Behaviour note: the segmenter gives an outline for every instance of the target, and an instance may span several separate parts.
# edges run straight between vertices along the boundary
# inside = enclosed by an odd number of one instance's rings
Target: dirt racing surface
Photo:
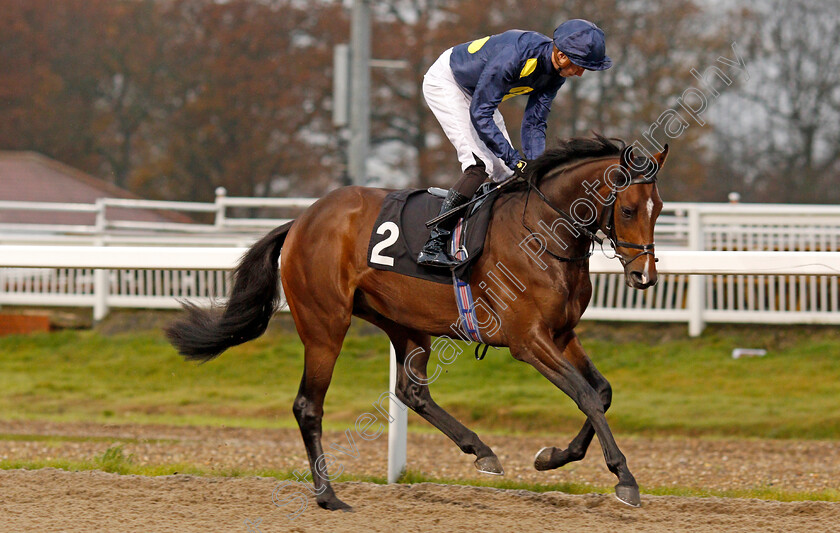
[[[645,495],[645,487],[674,486],[716,489],[774,488],[803,491],[836,489],[840,471],[840,452],[834,442],[798,441],[617,438],[642,489],[643,508],[627,508],[609,493],[597,494],[598,487],[612,487],[615,478],[606,469],[597,441],[584,461],[552,472],[534,472],[531,462],[536,451],[544,445],[565,445],[572,435],[553,438],[486,435],[484,439],[499,455],[509,479],[538,482],[571,482],[592,484],[593,494],[571,495],[558,492],[543,493],[421,483],[384,486],[357,482],[335,484],[337,496],[355,508],[355,513],[332,513],[318,509],[312,497],[306,499],[306,509],[293,520],[287,516],[298,504],[279,509],[271,500],[279,481],[269,478],[232,478],[174,475],[157,477],[123,476],[101,472],[67,472],[53,469],[0,471],[0,531],[174,531],[310,532],[333,531],[544,531],[750,531],[809,532],[840,531],[840,504],[821,502],[785,503],[752,499],[693,498]],[[268,430],[16,422],[1,422],[0,433],[21,435],[17,440],[0,440],[0,459],[91,459],[125,438],[124,451],[136,464],[187,463],[208,467],[263,468],[309,470],[299,435],[296,430]],[[440,478],[480,478],[467,457],[442,435],[409,433],[409,468]],[[342,432],[325,432],[324,447],[334,451],[347,474],[383,476],[385,471],[387,438],[355,443],[358,459],[336,450],[352,446]],[[44,440],[42,436],[64,436],[70,440]],[[73,437],[101,437],[106,439],[75,441]]]
[[[428,484],[384,486],[366,483],[336,483],[337,492],[357,509],[352,513],[328,512],[315,507],[313,500],[301,515],[290,521],[284,511],[270,504],[270,495],[277,481],[264,478],[202,478],[187,476],[139,477],[93,472],[72,473],[51,469],[32,471],[7,471],[0,473],[4,496],[0,508],[0,531],[125,531],[176,532],[207,531],[374,532],[413,531],[436,532],[465,531],[504,532],[508,531],[667,532],[738,532],[745,531],[782,532],[802,531],[815,532],[836,531],[840,514],[839,504],[819,502],[786,503],[741,499],[693,498],[643,496],[643,508],[628,508],[609,495],[594,494],[574,496],[556,492],[540,494],[484,488]]]

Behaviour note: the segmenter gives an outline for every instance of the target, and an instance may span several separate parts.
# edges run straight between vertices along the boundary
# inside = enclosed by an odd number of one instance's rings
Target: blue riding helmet
[[[591,22],[581,19],[572,19],[561,24],[554,32],[553,39],[555,46],[562,52],[576,65],[586,69],[598,71],[609,69],[612,65],[612,61],[605,53],[605,36],[603,31]]]

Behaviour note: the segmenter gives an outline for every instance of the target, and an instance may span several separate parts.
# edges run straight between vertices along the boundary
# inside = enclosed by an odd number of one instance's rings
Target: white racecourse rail
[[[94,269],[99,272],[116,269],[226,271],[231,269],[244,252],[245,248],[112,247],[91,246],[0,246],[0,268],[73,268]],[[834,276],[840,273],[840,254],[832,252],[749,252],[715,251],[675,251],[659,251],[659,272],[664,275],[714,275],[718,274],[760,276]],[[390,409],[388,480],[394,483],[406,467],[407,412],[392,399]],[[619,273],[623,271],[617,260],[595,255],[590,261],[590,269],[594,275]],[[395,354],[391,346],[390,383],[391,392],[395,392],[396,376]],[[690,298],[703,295],[694,293]]]
[[[279,225],[316,201],[312,198],[229,198],[221,187],[213,203],[102,199],[93,204],[73,204],[0,201],[0,211],[33,211],[80,214],[89,220],[88,225],[0,224],[0,245],[35,244],[118,246],[230,247],[237,248],[248,246],[269,228]],[[687,322],[690,335],[699,335],[707,322],[800,323],[840,324],[840,276],[795,274],[781,272],[742,274],[717,272],[700,276],[671,273],[661,274],[658,285],[644,292],[627,289],[620,273],[592,273],[593,297],[583,319]],[[230,289],[228,273],[208,267],[180,270],[153,269],[126,261],[121,268],[108,269],[78,268],[0,268],[0,305],[93,307],[95,320],[103,319],[109,308],[176,308],[179,297],[205,301],[224,298]],[[657,256],[668,250],[798,252],[835,252],[840,250],[840,206],[682,203],[667,202],[656,226]],[[114,218],[127,209],[181,212],[198,219],[196,223],[144,222]],[[140,253],[147,258],[152,254],[147,250]],[[161,257],[172,252],[160,251]]]
[[[0,224],[0,244],[40,244],[116,246],[128,245],[194,247],[246,247],[267,230],[283,223],[316,201],[312,198],[229,198],[221,187],[212,203],[135,200],[103,198],[92,204],[73,204],[0,201],[0,211],[30,211],[75,213],[88,219],[88,225]],[[719,272],[700,276],[671,273],[661,274],[658,285],[644,292],[627,289],[619,273],[592,273],[593,297],[583,319],[687,322],[690,335],[699,335],[707,322],[800,323],[840,324],[840,276],[773,273],[736,274]],[[656,226],[657,256],[668,250],[799,252],[835,252],[840,250],[840,206],[685,203],[667,202]],[[205,301],[224,298],[230,289],[226,271],[205,269],[155,270],[139,265],[116,269],[68,268],[18,269],[0,268],[0,305],[59,306],[93,307],[95,320],[103,319],[109,308],[176,308],[179,297]],[[146,222],[118,219],[127,209],[181,212],[198,219],[196,223]]]

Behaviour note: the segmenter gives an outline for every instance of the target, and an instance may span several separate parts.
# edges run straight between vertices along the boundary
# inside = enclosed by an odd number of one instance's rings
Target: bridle
[[[614,222],[615,206],[617,199],[617,191],[615,187],[611,187],[611,193],[613,198],[608,221],[606,226],[608,238],[617,256],[623,267],[625,267],[643,255],[651,255],[656,263],[659,261],[654,256],[655,241],[648,244],[638,244],[618,240]],[[635,177],[631,179],[627,187],[634,185],[653,184],[657,183],[657,176],[658,166],[654,165],[653,170]],[[617,253],[618,247],[640,250],[641,251],[628,260],[625,260],[623,256]]]
[[[525,223],[525,215],[531,192],[535,192],[545,204],[571,224],[575,229],[592,241],[589,252],[583,256],[568,258],[556,254],[547,249],[545,251],[555,259],[562,262],[574,262],[586,260],[593,255],[595,242],[603,248],[604,239],[596,235],[600,225],[600,221],[607,209],[602,210],[602,215],[595,220],[596,227],[593,232],[592,225],[586,226],[581,224],[571,215],[554,205],[530,178],[523,180],[529,188],[522,217],[522,225],[532,234],[536,233]],[[643,244],[632,243],[619,240],[615,228],[615,205],[617,201],[618,187],[610,181],[612,199],[610,203],[609,216],[606,226],[606,237],[623,267],[625,267],[640,257],[647,255],[654,256],[655,243]],[[648,160],[651,164],[643,172],[631,177],[629,183],[621,189],[622,191],[633,185],[656,184],[659,167],[655,162]],[[640,252],[627,261],[617,251],[618,247],[640,250]]]

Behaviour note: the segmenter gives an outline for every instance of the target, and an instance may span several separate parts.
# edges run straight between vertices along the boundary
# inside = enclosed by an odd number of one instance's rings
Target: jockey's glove
[[[527,173],[528,175],[527,167],[529,162],[524,159],[520,159],[516,164],[514,170],[514,175],[521,179],[527,179]]]

